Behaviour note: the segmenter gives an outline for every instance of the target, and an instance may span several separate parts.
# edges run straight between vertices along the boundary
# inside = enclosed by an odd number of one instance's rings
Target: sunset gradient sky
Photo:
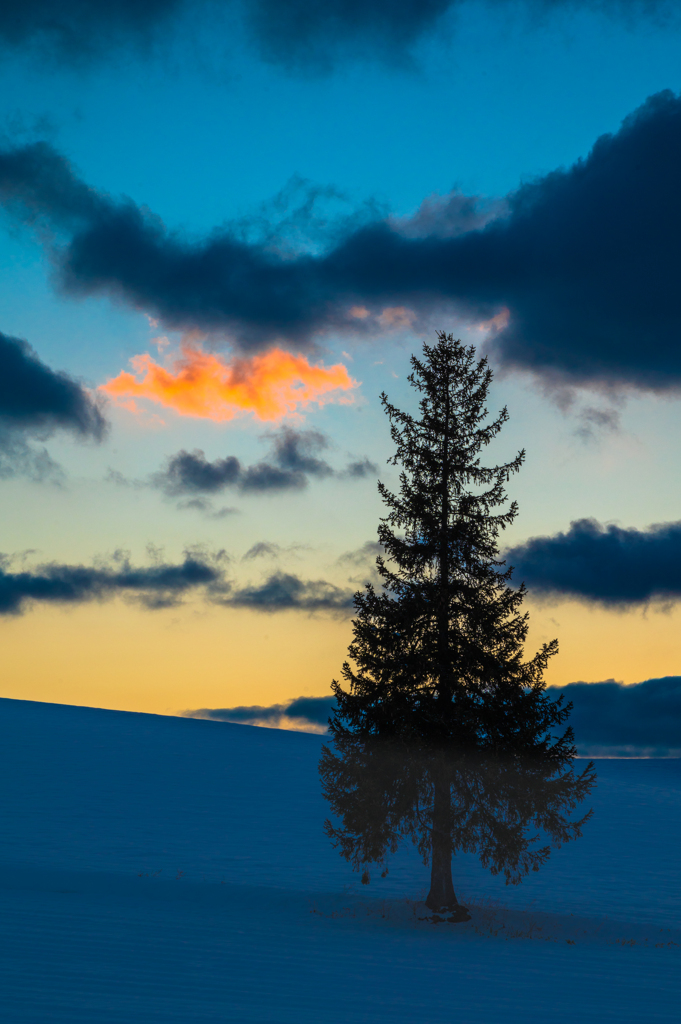
[[[562,651],[549,668],[549,682],[638,680],[681,674],[681,468],[681,319],[677,300],[681,257],[681,17],[674,3],[451,2],[349,5],[302,0],[296,9],[284,3],[150,3],[61,5],[61,26],[43,24],[42,4],[27,2],[1,14],[0,297],[0,628],[3,656],[0,696],[163,713],[278,702],[327,694],[350,641],[351,593],[371,577],[378,517],[377,478],[396,486],[389,433],[378,395],[412,409],[408,357],[442,328],[479,347],[495,368],[494,409],[508,404],[510,421],[490,456],[500,462],[526,447],[526,467],[508,488],[521,513],[503,541],[530,591],[531,647],[557,635]]]

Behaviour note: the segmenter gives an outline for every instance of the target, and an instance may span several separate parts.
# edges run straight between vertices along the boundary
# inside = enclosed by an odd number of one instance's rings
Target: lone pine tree
[[[397,452],[390,461],[401,468],[399,493],[377,484],[388,514],[379,523],[378,536],[386,555],[376,558],[382,586],[367,585],[355,597],[354,636],[342,674],[347,688],[334,681],[337,708],[329,722],[334,749],[324,746],[320,766],[323,791],[338,822],[324,827],[341,853],[369,881],[368,865],[383,864],[404,838],[410,838],[432,870],[427,908],[453,922],[470,918],[454,893],[451,864],[455,851],[477,852],[483,864],[515,884],[546,861],[552,848],[578,836],[590,813],[573,822],[568,815],[595,785],[592,762],[577,775],[572,730],[564,726],[572,706],[548,697],[543,675],[549,658],[557,652],[557,640],[544,645],[529,662],[522,659],[529,617],[520,611],[526,588],[510,586],[512,571],[499,557],[498,534],[517,517],[516,503],[508,505],[504,485],[523,465],[524,451],[508,464],[483,466],[480,454],[499,433],[508,416],[505,408],[491,421],[485,406],[492,377],[487,361],[446,333],[439,333],[436,345],[423,347],[423,358],[412,357],[409,381],[420,395],[419,418],[397,409],[382,395]]]

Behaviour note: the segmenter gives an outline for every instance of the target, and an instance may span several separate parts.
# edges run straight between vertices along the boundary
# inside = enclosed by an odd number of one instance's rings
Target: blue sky
[[[4,39],[0,119],[3,153],[46,141],[85,186],[115,205],[125,197],[185,248],[237,230],[254,251],[275,222],[282,224],[274,242],[294,264],[301,247],[321,261],[367,225],[413,218],[426,199],[458,192],[491,203],[534,181],[546,193],[549,173],[586,158],[600,135],[619,132],[623,120],[661,90],[681,91],[681,20],[658,6],[654,18],[569,4],[555,6],[466,3],[447,14],[404,54],[348,25],[345,49],[326,65],[265,59],[237,16],[188,3],[147,48],[125,42],[83,54],[9,40],[0,14],[0,38]],[[325,367],[341,364],[359,385],[350,404],[310,405],[282,425],[323,436],[311,456],[325,460],[334,472],[309,476],[307,487],[254,495],[242,489],[182,497],[165,493],[157,476],[176,452],[201,449],[209,462],[235,456],[244,468],[271,458],[280,423],[241,416],[218,423],[142,402],[142,416],[110,402],[104,407],[109,433],[100,441],[70,427],[30,428],[27,443],[62,467],[37,479],[16,461],[0,484],[1,551],[23,555],[25,564],[91,565],[123,548],[143,564],[150,543],[175,565],[187,547],[226,552],[233,587],[259,584],[278,573],[347,590],[357,586],[371,563],[342,558],[373,539],[380,510],[374,479],[393,480],[388,433],[377,395],[384,387],[398,404],[412,401],[405,380],[408,358],[437,325],[478,344],[489,340],[479,310],[467,316],[442,300],[377,298],[365,332],[351,332],[336,318],[286,342],[276,324],[255,343],[241,341],[224,323],[213,330],[184,312],[182,326],[131,294],[125,281],[95,288],[81,275],[78,295],[59,286],[59,253],[71,229],[42,206],[37,224],[6,203],[0,234],[0,333],[27,340],[43,363],[93,389],[129,369],[128,359],[148,352],[159,364],[179,347],[183,331],[201,330],[200,346],[226,360],[281,346]],[[8,650],[7,696],[163,711],[287,700],[304,693],[322,696],[343,658],[349,635],[348,617],[321,605],[267,612],[217,605],[188,587],[185,603],[151,610],[110,592],[64,607],[35,600],[1,622]],[[636,529],[679,520],[677,338],[670,313],[642,344],[659,376],[651,389],[642,357],[625,371],[588,371],[591,341],[571,351],[578,378],[558,381],[507,354],[499,362],[493,397],[512,412],[499,457],[527,447],[528,464],[513,488],[522,510],[508,543],[567,533],[573,520],[590,519]],[[678,673],[678,593],[655,581],[635,602],[594,603],[593,595],[555,590],[530,600],[536,640],[557,634],[563,643],[552,682],[617,678],[629,682]],[[381,307],[417,310],[397,326],[378,321]],[[186,676],[202,650],[209,664],[218,666],[226,644],[231,654],[221,668]],[[343,467],[362,458],[380,468],[350,479]],[[266,634],[290,654],[264,654]],[[313,189],[321,191],[306,221],[301,209]],[[436,236],[445,207],[436,205],[429,227]],[[244,560],[246,552],[266,541],[269,554]],[[570,311],[573,283],[565,276],[565,310]],[[661,557],[672,560],[681,556],[673,545]],[[678,197],[664,197],[675,217]]]

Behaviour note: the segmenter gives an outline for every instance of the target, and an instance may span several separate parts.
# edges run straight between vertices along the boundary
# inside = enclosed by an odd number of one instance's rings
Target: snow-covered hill
[[[411,1022],[476,1024],[546,1019],[552,1022],[676,1022],[681,992],[681,760],[600,760],[599,785],[592,803],[597,811],[582,840],[555,853],[549,866],[514,890],[486,873],[469,857],[455,858],[455,887],[474,914],[470,924],[435,926],[418,920],[428,872],[410,849],[397,856],[387,877],[363,888],[321,832],[325,811],[315,769],[322,741],[319,736],[215,722],[6,700],[0,706],[0,1005],[5,1023],[134,1024],[141,1022],[272,1024]]]

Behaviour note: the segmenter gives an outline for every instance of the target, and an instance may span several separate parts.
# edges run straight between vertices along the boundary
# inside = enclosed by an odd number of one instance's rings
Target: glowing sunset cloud
[[[416,313],[406,307],[386,307],[377,318],[380,325],[385,329],[406,328],[410,328],[413,324],[416,318]]]
[[[196,343],[186,342],[181,346],[181,354],[166,367],[160,365],[148,354],[137,355],[130,360],[134,373],[124,371],[98,389],[118,400],[126,407],[136,412],[134,399],[141,398],[153,401],[182,415],[204,418],[218,422],[230,420],[241,413],[250,413],[262,421],[274,421],[293,414],[312,403],[322,405],[330,401],[349,403],[354,399],[346,393],[359,385],[349,375],[345,366],[339,363],[328,367],[311,365],[305,357],[276,349],[252,357],[227,360],[219,355],[205,353]]]
[[[479,330],[497,332],[507,327],[510,320],[510,312],[508,308],[504,307],[498,314],[488,320],[480,322],[477,326]]]

